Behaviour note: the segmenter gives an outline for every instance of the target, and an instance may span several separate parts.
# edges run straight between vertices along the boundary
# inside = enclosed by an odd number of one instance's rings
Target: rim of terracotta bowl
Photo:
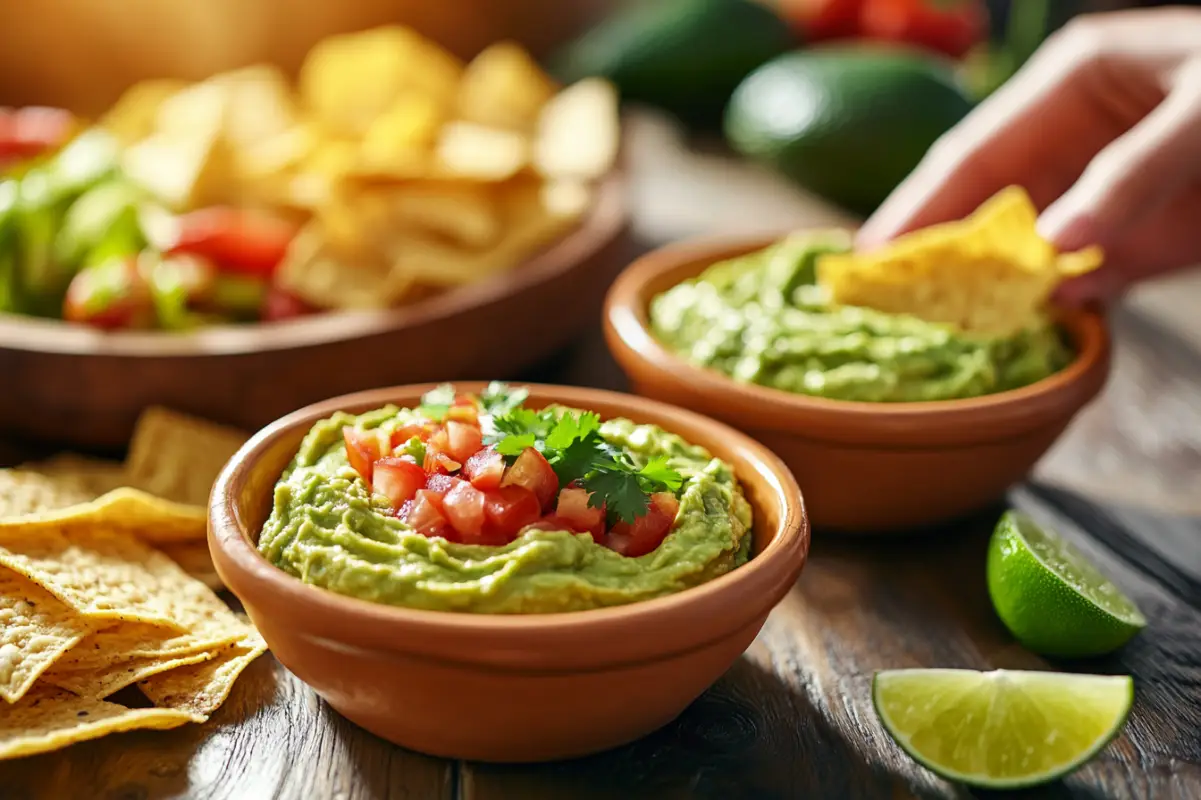
[[[64,354],[108,357],[161,358],[207,357],[294,349],[366,337],[386,331],[452,318],[545,281],[571,268],[616,237],[626,223],[625,176],[619,167],[598,183],[594,202],[579,223],[511,271],[434,296],[408,306],[387,309],[330,311],[285,321],[247,325],[220,324],[186,332],[142,331],[100,331],[87,326],[0,313],[0,341],[5,349]]]
[[[362,411],[392,403],[413,403],[436,383],[370,390],[338,397],[300,409],[259,431],[226,465],[212,489],[209,513],[209,543],[219,574],[232,591],[252,607],[282,606],[299,621],[298,631],[353,649],[400,651],[443,660],[491,664],[524,670],[598,670],[693,651],[747,626],[775,606],[791,588],[807,557],[811,530],[800,489],[786,465],[761,443],[715,420],[650,399],[598,389],[523,383],[535,398],[585,408],[608,405],[635,419],[654,420],[666,429],[686,429],[688,440],[712,450],[739,452],[779,505],[779,523],[766,547],[740,567],[703,584],[659,598],[614,607],[558,613],[503,615],[413,609],[366,601],[307,584],[267,561],[255,547],[259,530],[249,531],[239,516],[236,497],[256,461],[282,438],[288,437],[339,410]],[[456,388],[479,392],[487,382],[459,381]],[[454,655],[465,639],[473,643],[471,659]],[[605,643],[605,657],[596,658],[597,642]],[[696,636],[697,620],[705,620],[703,636]],[[737,474],[744,484],[750,476]]]
[[[637,382],[667,381],[696,398],[695,408],[746,424],[750,429],[794,428],[811,438],[852,444],[914,448],[973,444],[1000,440],[1072,415],[1100,391],[1107,379],[1111,344],[1104,314],[1100,309],[1058,310],[1056,319],[1072,340],[1077,356],[1061,371],[1027,386],[978,397],[954,400],[886,403],[820,398],[738,381],[722,373],[692,364],[660,344],[649,329],[648,310],[652,297],[715,263],[768,247],[780,237],[746,238],[701,238],[668,245],[638,258],[617,277],[605,300],[604,322],[607,345],[628,375],[650,374]]]

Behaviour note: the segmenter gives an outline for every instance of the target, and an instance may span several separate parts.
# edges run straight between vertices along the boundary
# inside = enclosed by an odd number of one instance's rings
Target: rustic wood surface
[[[870,707],[869,682],[874,669],[910,666],[1052,668],[1131,673],[1136,678],[1136,704],[1124,733],[1094,761],[1064,782],[1020,795],[1035,798],[1201,798],[1201,394],[1201,278],[1186,276],[1139,292],[1112,315],[1118,345],[1113,378],[1103,397],[1081,416],[1027,484],[1014,489],[1007,501],[1056,526],[1096,559],[1148,614],[1149,628],[1116,656],[1090,663],[1052,664],[1019,648],[994,618],[986,594],[982,568],[988,533],[1002,507],[925,536],[882,542],[816,536],[807,570],[742,660],[673,724],[626,748],[570,763],[512,767],[445,762],[395,748],[341,719],[267,655],[239,679],[230,702],[207,724],[170,731],[122,734],[54,753],[0,765],[0,798],[215,799],[299,798],[450,798],[470,800],[589,798],[955,798],[992,796],[948,784],[913,763],[885,738]],[[683,234],[781,230],[799,221],[841,219],[765,176],[719,157],[682,153],[668,128],[647,122],[635,138],[635,216],[644,245]],[[596,334],[530,378],[612,387],[623,384]],[[0,444],[0,460],[13,463],[28,452],[16,443]]]

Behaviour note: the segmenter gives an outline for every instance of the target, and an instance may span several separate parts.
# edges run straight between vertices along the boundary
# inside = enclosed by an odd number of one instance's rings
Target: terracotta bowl
[[[294,409],[330,396],[386,384],[449,380],[486,374],[508,378],[552,355],[594,324],[605,291],[627,256],[627,218],[622,175],[616,173],[601,185],[593,208],[577,228],[521,266],[494,278],[401,308],[371,312],[323,314],[283,323],[213,327],[182,335],[159,332],[102,332],[54,321],[0,315],[0,434],[86,447],[120,447],[126,445],[136,417],[147,405],[158,404],[252,431]]]
[[[558,402],[661,426],[707,448],[733,466],[754,510],[754,556],[748,564],[708,583],[671,596],[621,607],[559,614],[506,616],[412,610],[362,601],[310,586],[274,567],[260,556],[254,545],[271,506],[273,486],[311,424],[337,410],[362,411],[389,403],[412,406],[431,385],[374,390],[334,399],[297,411],[262,430],[231,460],[216,483],[211,499],[209,541],[219,575],[241,600],[278,659],[351,721],[401,746],[443,757],[502,762],[527,762],[579,756],[629,742],[669,722],[729,668],[754,639],[770,611],[794,585],[808,555],[809,529],[799,489],[784,464],[762,445],[710,419],[647,399],[598,390],[531,385],[531,407]],[[460,383],[461,390],[479,391],[484,384]]]
[[[766,247],[771,239],[691,242],[659,249],[636,261],[616,280],[607,298],[604,324],[608,345],[638,393],[710,415],[746,432],[772,449],[788,464],[804,490],[813,526],[862,533],[901,531],[941,523],[986,507],[1022,478],[1058,438],[1074,415],[1102,389],[1109,371],[1110,341],[1103,315],[1093,311],[1064,311],[1059,319],[1079,356],[1063,371],[1027,387],[978,398],[942,402],[872,403],[821,399],[738,382],[714,370],[700,368],[671,353],[654,339],[648,327],[648,306],[653,296],[699,273],[713,263]]]

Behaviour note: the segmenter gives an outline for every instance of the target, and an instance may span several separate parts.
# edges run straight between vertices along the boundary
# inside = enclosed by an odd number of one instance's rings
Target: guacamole
[[[1024,386],[1062,369],[1072,358],[1056,326],[1043,317],[1014,336],[999,339],[970,337],[950,326],[856,306],[833,306],[815,279],[815,264],[821,253],[845,251],[850,244],[844,235],[795,236],[761,251],[713,265],[700,276],[672,288],[653,299],[650,311],[652,332],[666,346],[692,362],[718,370],[737,380],[797,393],[853,401],[892,402],[946,400],[979,396]]]
[[[375,493],[348,460],[344,429],[382,432],[384,440],[422,420],[422,411],[390,406],[357,416],[339,413],[314,425],[275,487],[273,509],[259,537],[259,551],[273,564],[310,584],[365,600],[422,609],[490,613],[540,613],[582,610],[629,603],[671,594],[712,579],[745,563],[749,556],[751,511],[730,466],[677,436],[650,425],[615,418],[602,423],[598,434],[637,465],[662,456],[681,477],[678,512],[670,531],[653,552],[630,558],[598,544],[590,534],[528,526],[509,543],[497,546],[459,543],[418,533],[390,508],[387,499]]]

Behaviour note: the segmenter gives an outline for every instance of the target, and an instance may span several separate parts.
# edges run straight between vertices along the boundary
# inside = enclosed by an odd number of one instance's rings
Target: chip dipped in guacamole
[[[678,436],[654,426],[563,407],[526,408],[524,390],[493,384],[481,395],[458,394],[448,385],[427,394],[417,409],[389,406],[357,415],[340,412],[314,425],[275,488],[273,509],[259,537],[259,550],[270,562],[310,584],[366,600],[423,609],[488,613],[545,613],[593,609],[645,600],[684,590],[742,566],[750,556],[751,509],[729,465]]]
[[[1035,215],[1024,193],[1008,189],[967,220],[912,234],[877,252],[853,254],[849,234],[839,231],[796,234],[762,250],[719,263],[652,299],[650,325],[657,339],[684,358],[746,382],[802,394],[851,401],[886,402],[940,401],[975,397],[1026,386],[1059,371],[1073,359],[1071,348],[1047,312],[1046,299],[1062,277],[1096,267],[1099,253],[1060,254],[1036,236]]]

